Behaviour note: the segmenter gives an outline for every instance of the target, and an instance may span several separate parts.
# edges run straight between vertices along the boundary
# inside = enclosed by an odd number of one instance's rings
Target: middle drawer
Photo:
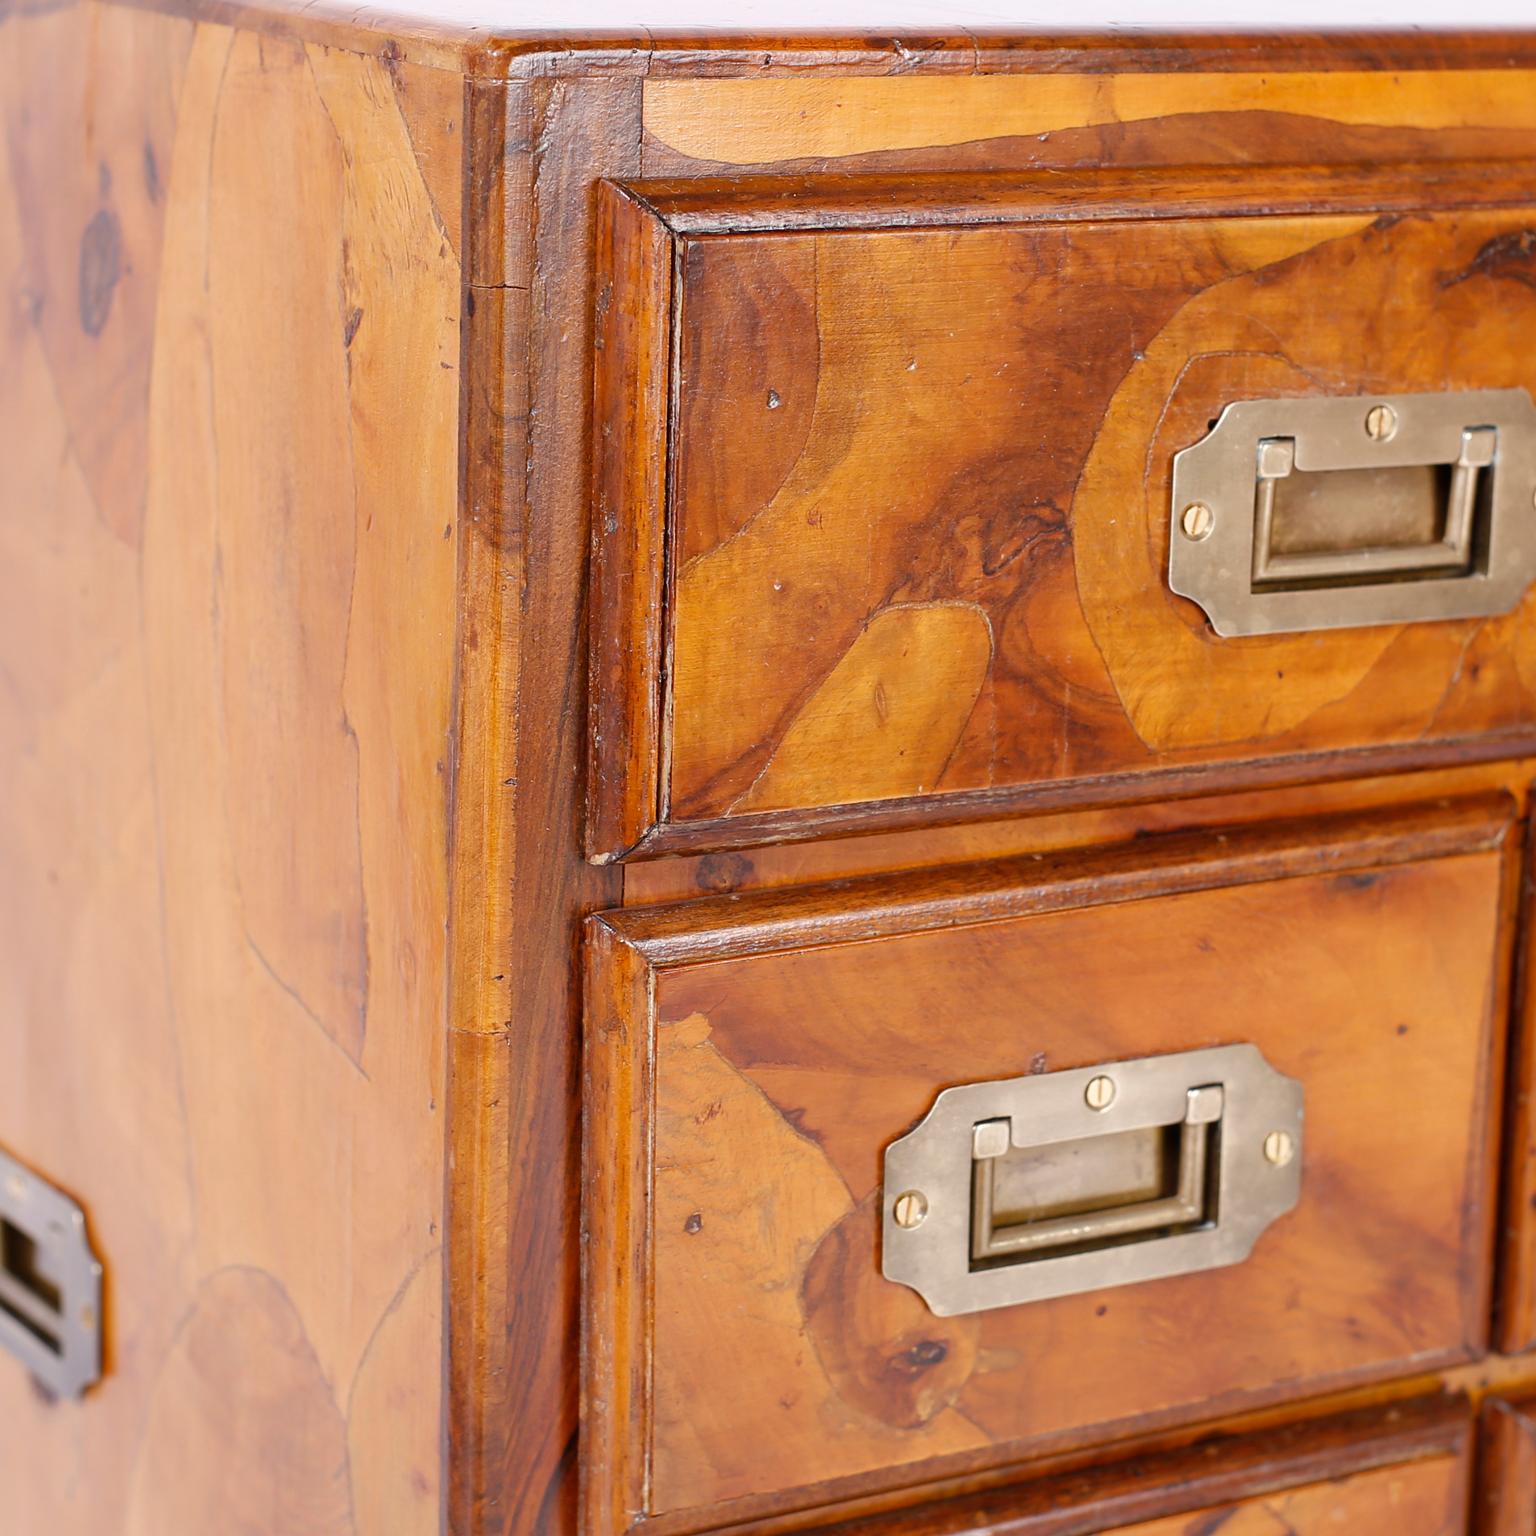
[[[610,913],[592,920],[588,954],[584,1483],[587,1531],[608,1536],[645,1520],[687,1530],[945,1477],[1040,1453],[1462,1361],[1485,1347],[1514,807],[1496,796],[903,876]],[[899,1198],[924,1179],[909,1162],[891,1188],[885,1157],[950,1088],[1044,1075],[1080,1107],[1098,1068],[1133,1095],[1131,1061],[1163,1072],[1192,1052],[1189,1089],[1218,1089],[1233,1057],[1262,1059],[1259,1079],[1241,1073],[1189,1115],[1151,1113],[1168,1134],[1064,1156],[1014,1178],[1055,1222],[1112,1205],[1101,1186],[1126,1183],[1125,1201],[1175,1197],[1185,1175],[1198,1197],[1191,1211],[1144,1229],[1059,1231],[1048,1261],[1092,1256],[1094,1288],[1017,1303],[992,1283],[1001,1266],[1038,1264],[1039,1252],[977,1254],[969,1188],[929,1189],[923,1218],[952,1232],[959,1316],[888,1278]],[[1299,1179],[1252,1233],[1251,1252],[1210,1252],[1185,1274],[1147,1260],[1149,1243],[1207,1236],[1241,1218],[1237,1173],[1262,1168],[1265,1137],[1284,1127],[1295,1144],[1270,1146],[1276,1177]],[[981,1156],[997,1103],[959,1114],[950,1160]],[[1036,1140],[1053,1109],[1026,1083],[1013,1124],[1014,1147]],[[1269,1088],[1289,1078],[1301,1115],[1271,1128]],[[1187,1168],[1180,1134],[1205,1148],[1202,1168]],[[970,1283],[994,1288],[965,1311]]]

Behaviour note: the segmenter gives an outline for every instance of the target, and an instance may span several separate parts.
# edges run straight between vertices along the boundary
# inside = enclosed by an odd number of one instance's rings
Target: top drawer
[[[1312,172],[1055,175],[969,182],[686,184],[604,189],[592,661],[596,691],[589,850],[594,857],[751,841],[849,822],[988,814],[1017,801],[1175,792],[1180,782],[1252,782],[1288,757],[1287,774],[1337,772],[1340,752],[1390,754],[1503,733],[1490,752],[1536,725],[1536,641],[1527,589],[1536,457],[1529,400],[1485,393],[1536,389],[1536,202],[1525,167],[1392,168],[1368,179]],[[1259,438],[1295,436],[1297,471],[1314,469],[1329,424],[1317,401],[1336,402],[1332,474],[1297,473],[1283,489],[1274,552],[1342,560],[1342,585],[1282,557],[1266,575],[1313,600],[1276,604],[1285,633],[1248,634],[1170,587],[1175,454],[1204,440],[1229,404],[1290,401],[1296,419],[1229,420],[1219,450],[1242,478],[1210,550],[1240,522],[1245,560],[1257,510],[1254,451]],[[1477,429],[1467,504],[1475,525],[1467,579],[1486,577],[1488,486],[1498,483],[1498,590],[1486,604],[1418,600],[1445,580],[1412,557],[1446,536],[1462,429]],[[1405,620],[1381,584],[1403,582],[1426,618]],[[1380,544],[1414,546],[1378,569],[1350,563]],[[1411,397],[1458,392],[1478,398],[1421,409]],[[1395,398],[1397,420],[1366,420],[1378,396]]]

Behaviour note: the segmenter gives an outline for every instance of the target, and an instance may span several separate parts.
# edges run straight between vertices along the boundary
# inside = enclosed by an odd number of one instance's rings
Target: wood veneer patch
[[[971,77],[713,80],[650,80],[644,85],[644,127],[650,138],[700,161],[740,165],[819,160],[1008,137],[1044,135],[1096,125],[1205,114],[1274,112],[1317,118],[1340,124],[1403,129],[1448,130],[1487,124],[1536,130],[1536,77],[1527,71],[1491,69],[1402,72],[1366,71],[1292,72],[1279,68],[1267,72],[1070,74]]]

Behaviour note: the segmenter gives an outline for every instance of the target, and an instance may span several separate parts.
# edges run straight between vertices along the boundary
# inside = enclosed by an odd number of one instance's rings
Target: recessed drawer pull
[[[1033,1215],[1025,1220],[998,1220],[997,1170],[1011,1149],[1011,1121],[984,1121],[973,1134],[972,1258],[975,1263],[1012,1255],[1065,1251],[1079,1244],[1104,1244],[1119,1238],[1162,1229],[1188,1229],[1215,1220],[1207,1178],[1210,1131],[1221,1115],[1223,1092],[1218,1084],[1188,1090],[1185,1120],[1176,1128],[1177,1152],[1171,1192],[1054,1217]],[[1155,1139],[1165,1140],[1154,1127]]]
[[[1536,575],[1536,409],[1524,389],[1437,395],[1248,401],[1228,405],[1204,440],[1174,456],[1169,575],[1172,590],[1197,602],[1221,636],[1486,616],[1513,608]]]
[[[1224,1266],[1244,1259],[1262,1231],[1300,1198],[1301,1084],[1272,1070],[1255,1047],[1239,1045],[947,1089],[915,1130],[890,1145],[885,1156],[883,1274],[918,1291],[937,1315],[952,1315]]]

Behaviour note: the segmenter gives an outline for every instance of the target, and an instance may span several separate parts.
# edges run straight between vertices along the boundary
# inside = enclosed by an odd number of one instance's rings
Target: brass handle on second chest
[[[73,1199],[20,1163],[0,1151],[0,1347],[17,1357],[47,1393],[60,1399],[77,1397],[100,1379],[102,1370],[102,1267],[90,1245],[84,1212]]]
[[[1265,1227],[1294,1206],[1300,1194],[1301,1085],[1271,1069],[1254,1046],[1238,1045],[959,1087],[942,1092],[919,1126],[886,1149],[883,1274],[917,1290],[937,1315],[959,1314],[1229,1265],[1244,1259]]]

